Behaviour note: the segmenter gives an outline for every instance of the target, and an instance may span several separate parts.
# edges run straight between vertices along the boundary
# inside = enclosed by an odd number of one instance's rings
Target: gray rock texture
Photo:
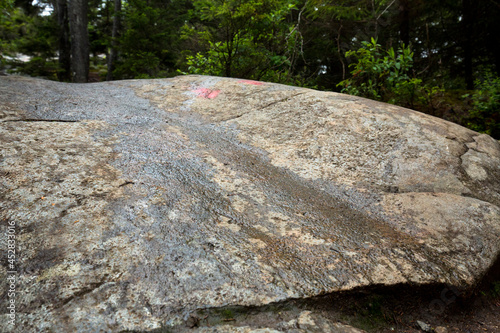
[[[346,95],[245,80],[197,76],[87,84],[67,84],[13,76],[0,78],[0,213],[2,256],[0,295],[7,301],[7,227],[16,225],[16,327],[9,326],[5,305],[2,309],[0,331],[83,332],[142,330],[183,327],[204,332],[237,332],[312,331],[357,332],[304,311],[286,322],[276,320],[275,326],[232,326],[231,321],[203,328],[203,322],[189,324],[191,315],[201,309],[223,309],[229,306],[259,306],[376,285],[445,283],[465,289],[475,286],[500,254],[500,145],[494,139],[440,119],[403,108]]]

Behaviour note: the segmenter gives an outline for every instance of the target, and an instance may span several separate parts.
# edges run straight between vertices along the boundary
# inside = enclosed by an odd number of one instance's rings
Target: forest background
[[[69,82],[90,82],[110,80],[171,77],[184,74],[214,75],[259,80],[332,91],[338,91],[404,106],[452,121],[500,139],[500,0],[187,0],[0,0],[0,72],[16,73]]]

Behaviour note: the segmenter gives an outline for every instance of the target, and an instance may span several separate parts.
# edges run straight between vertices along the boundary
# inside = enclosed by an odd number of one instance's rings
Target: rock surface
[[[9,225],[16,225],[16,327],[9,326],[4,305],[0,330],[88,332],[190,327],[201,332],[238,332],[308,331],[307,322],[319,323],[307,313],[298,313],[296,318],[277,325],[234,328],[229,321],[203,328],[203,323],[189,323],[192,314],[201,309],[223,309],[229,306],[258,306],[376,285],[445,283],[462,288],[474,287],[500,254],[500,144],[492,138],[448,122],[407,109],[350,96],[253,81],[185,75],[171,79],[125,81],[78,85],[15,77],[0,77],[0,219],[3,245],[7,244],[6,232]],[[320,319],[322,332],[356,332],[351,328]],[[4,282],[10,270],[4,250],[0,277]],[[1,283],[1,298],[7,301],[8,285]]]

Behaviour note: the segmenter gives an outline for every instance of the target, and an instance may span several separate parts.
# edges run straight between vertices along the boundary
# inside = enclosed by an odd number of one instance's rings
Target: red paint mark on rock
[[[217,97],[220,92],[220,90],[213,90],[206,88],[200,88],[192,91],[197,94],[198,97],[213,99]]]
[[[264,83],[262,82],[250,80],[242,80],[238,81],[238,82],[246,84],[255,85],[263,85]]]

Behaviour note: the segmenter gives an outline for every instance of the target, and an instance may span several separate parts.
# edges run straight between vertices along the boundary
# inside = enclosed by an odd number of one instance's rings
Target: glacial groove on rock
[[[407,109],[350,96],[267,83],[217,77],[185,76],[171,79],[121,81],[90,84],[69,84],[19,77],[0,77],[0,220],[3,240],[9,223],[15,222],[17,246],[17,326],[11,329],[3,313],[0,328],[26,332],[32,330],[90,332],[97,331],[146,330],[183,325],[196,310],[236,305],[256,306],[376,285],[444,283],[466,289],[476,284],[500,254],[500,145],[494,139],[445,121]],[[9,270],[5,263],[0,269],[3,282]],[[342,332],[342,328],[329,324],[331,332]],[[2,284],[2,299],[7,299],[7,287]]]

